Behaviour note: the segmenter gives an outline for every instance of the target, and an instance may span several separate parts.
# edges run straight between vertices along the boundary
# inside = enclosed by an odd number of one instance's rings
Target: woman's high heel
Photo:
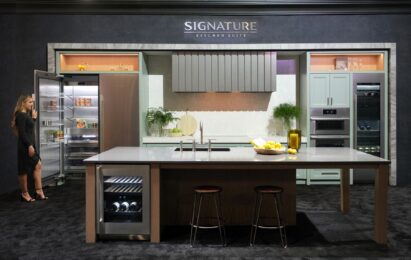
[[[38,200],[48,200],[48,197],[44,195],[43,191],[41,190],[43,189],[36,189],[36,198]],[[41,193],[40,195],[37,191],[41,191]]]
[[[30,203],[35,201],[35,199],[33,198],[27,199],[22,195],[24,194],[20,194],[21,196],[20,195],[20,200],[23,202]]]

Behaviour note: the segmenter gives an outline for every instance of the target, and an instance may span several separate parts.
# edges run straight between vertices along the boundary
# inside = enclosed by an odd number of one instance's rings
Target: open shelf
[[[364,54],[358,53],[312,53],[310,56],[310,72],[352,72],[356,71],[363,72],[371,72],[384,71],[384,53],[368,53]],[[339,65],[337,69],[337,58]]]
[[[60,73],[74,73],[79,74],[83,73],[98,72],[127,73],[135,73],[139,71],[138,63],[138,53],[110,53],[106,54],[100,53],[63,53],[59,55],[60,67]]]

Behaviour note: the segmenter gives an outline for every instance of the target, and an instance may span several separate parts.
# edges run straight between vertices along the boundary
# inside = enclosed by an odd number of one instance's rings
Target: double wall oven
[[[350,147],[350,112],[349,108],[312,108],[310,112],[310,143],[311,147]]]

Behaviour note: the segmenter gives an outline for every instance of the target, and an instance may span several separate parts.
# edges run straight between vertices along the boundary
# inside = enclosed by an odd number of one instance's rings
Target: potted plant
[[[285,126],[287,131],[290,130],[291,126],[291,120],[295,118],[295,119],[299,119],[300,111],[299,107],[289,103],[283,103],[278,106],[274,108],[273,115],[274,118],[278,118],[282,120]]]
[[[301,130],[297,129],[291,129],[291,120],[296,119],[298,119],[300,115],[300,109],[298,106],[288,103],[282,103],[274,109],[273,114],[274,118],[280,118],[283,122],[287,131],[287,135],[288,147],[291,148],[298,150],[300,148],[301,144]]]
[[[160,136],[163,134],[163,128],[173,121],[178,119],[174,117],[172,112],[166,110],[161,107],[157,107],[159,108],[148,108],[148,110],[146,114],[146,125],[149,133],[155,133],[155,135]]]

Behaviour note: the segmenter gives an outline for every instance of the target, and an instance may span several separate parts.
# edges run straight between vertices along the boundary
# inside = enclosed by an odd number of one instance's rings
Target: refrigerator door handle
[[[101,165],[97,165],[96,168],[96,203],[97,219],[96,223],[97,233],[104,233],[104,225],[101,224],[104,222],[104,215],[102,203],[104,194],[103,180],[102,167]]]
[[[104,131],[105,127],[104,122],[104,97],[101,93],[100,96],[100,113],[99,117],[100,129],[100,136],[99,134],[100,142],[100,152],[102,152],[104,147],[105,147],[105,138]]]

